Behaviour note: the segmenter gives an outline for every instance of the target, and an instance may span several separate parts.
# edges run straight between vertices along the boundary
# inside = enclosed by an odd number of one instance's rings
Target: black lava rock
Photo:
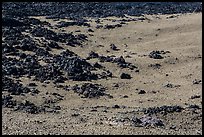
[[[28,86],[32,87],[36,87],[37,85],[34,83],[29,83]]]
[[[48,47],[58,49],[63,49],[63,48],[59,46],[56,42],[52,41],[48,43]]]
[[[138,67],[136,67],[136,66],[130,63],[126,62],[124,58],[122,57],[124,56],[120,56],[120,57],[114,59],[113,61],[115,64],[116,62],[118,66],[122,68],[128,68],[132,70]]]
[[[40,112],[40,110],[35,104],[30,102],[31,101],[26,100],[16,106],[15,111],[19,110],[27,112],[27,113],[36,114]]]
[[[120,77],[122,79],[131,79],[131,78],[130,74],[122,73]]]
[[[195,105],[189,105],[189,108],[197,109],[201,109],[199,105],[193,104]]]
[[[105,78],[112,77],[112,71],[111,73],[108,69],[107,71],[105,71],[100,74],[99,73],[99,78],[103,78],[101,79]]]
[[[119,50],[116,46],[115,44],[111,44],[110,47],[112,50],[117,50],[115,51]]]
[[[85,3],[87,2],[82,3],[68,2],[67,3],[61,2],[51,3],[53,2],[49,2],[43,3],[45,2],[23,3],[7,2],[2,4],[2,10],[4,14],[9,15],[21,17],[30,16],[49,16],[46,18],[56,19],[68,17],[73,20],[78,19],[78,18],[83,19],[83,17],[96,17],[98,18],[110,16],[116,16],[118,17],[125,16],[125,14],[137,16],[141,16],[143,14],[170,14],[194,12],[201,12],[202,10],[202,2],[182,2],[178,3],[172,2],[136,2],[138,3],[132,2],[125,2],[127,3],[115,2],[111,3],[103,2],[97,3],[99,2]]]
[[[194,81],[193,79],[193,84],[198,84],[202,83],[202,80],[195,79]]]
[[[19,47],[21,48],[19,49],[22,49],[24,51],[34,51],[35,53],[35,50],[39,49],[37,48],[37,44],[34,42],[36,41],[34,41],[29,37],[25,37],[22,41]]]
[[[122,27],[122,25],[121,24],[118,24],[114,25],[105,25],[104,29],[113,29],[117,27]]]
[[[152,51],[151,53],[150,51],[149,57],[155,59],[162,59],[165,58],[160,55],[162,53],[159,51]]]
[[[81,94],[86,98],[93,98],[97,97],[95,98],[106,95],[105,93],[105,89],[102,85],[89,83],[85,83],[81,86],[75,85],[73,88],[73,90],[77,93]]]
[[[191,99],[200,98],[202,96],[198,95],[193,95],[195,96],[191,96]]]
[[[99,57],[99,61],[102,62],[113,62],[114,59],[112,57],[108,56],[107,57],[102,55],[100,56]]]
[[[112,108],[120,108],[120,106],[116,104],[117,105],[113,105]]]
[[[137,93],[140,94],[145,94],[147,92],[145,90],[141,90]]]
[[[163,128],[164,124],[163,121],[160,120],[160,119],[148,116],[144,116],[141,118],[139,119],[143,122],[142,123],[141,125],[145,126],[149,126],[148,125],[160,127],[161,125]]]
[[[3,96],[2,99],[2,105],[3,107],[14,108],[16,105],[16,101],[11,99],[13,98],[13,97],[9,95],[5,95],[7,96]]]
[[[60,28],[64,27],[75,26],[73,25],[81,26],[85,26],[90,27],[90,24],[86,23],[86,21],[84,20],[78,20],[76,21],[68,22],[62,21],[57,23],[59,24],[55,25]]]
[[[141,127],[142,121],[140,120],[141,119],[135,116],[134,115],[131,119],[132,124],[136,127]]]
[[[177,105],[173,106],[169,106],[163,105],[165,106],[157,107],[150,107],[146,109],[143,109],[144,114],[149,114],[150,115],[158,113],[163,113],[164,114],[176,112],[180,112],[184,109],[182,107]]]
[[[96,53],[92,51],[91,51],[86,59],[98,58],[99,57],[98,53]]]
[[[18,20],[11,17],[2,17],[2,26],[16,27],[19,26],[25,26],[26,24]]]
[[[36,70],[35,70],[34,74],[35,72],[35,80],[40,80],[38,81],[44,82],[46,80],[53,80],[57,79],[58,76],[62,75],[62,72],[55,66],[51,64],[49,64],[47,65],[42,67]]]
[[[32,91],[27,87],[23,86],[24,85],[18,82],[15,82],[11,79],[7,77],[3,76],[2,79],[2,91],[6,91],[10,93],[12,94],[10,95],[20,95],[24,93],[28,93]]]
[[[148,67],[152,67],[154,69],[160,69],[161,65],[162,64],[155,63],[157,64],[152,64],[148,65]]]
[[[94,63],[93,67],[96,68],[100,68],[98,69],[104,68],[102,65],[97,62],[95,63]]]
[[[88,31],[89,32],[95,32],[93,30],[89,28]]]

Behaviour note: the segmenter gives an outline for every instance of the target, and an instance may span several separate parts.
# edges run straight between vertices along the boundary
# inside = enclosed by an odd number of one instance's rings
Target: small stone
[[[75,113],[70,115],[73,117],[75,117],[81,115],[79,113]]]
[[[137,93],[140,94],[145,94],[147,92],[145,90],[141,90]]]
[[[93,30],[89,28],[88,31],[89,32],[95,32]]]
[[[139,70],[135,70],[135,72],[139,72]]]
[[[38,86],[34,83],[29,83],[28,86],[35,87],[33,86]]]
[[[117,83],[112,86],[114,87],[119,87],[119,84]]]
[[[151,53],[150,51],[149,57],[155,59],[162,59],[165,58],[160,55],[162,53],[159,51],[152,51]]]
[[[119,50],[116,46],[115,44],[111,44],[110,47],[112,50]]]
[[[198,84],[202,83],[202,81],[197,79],[196,78],[193,82],[193,84]]]
[[[126,95],[124,95],[123,98],[128,98],[128,96]]]
[[[171,129],[175,130],[177,128],[175,127],[177,126],[174,125],[170,126],[170,128]]]
[[[198,95],[194,95],[193,97],[192,95],[190,99],[200,98],[202,96]]]
[[[120,108],[120,106],[116,104],[117,105],[113,105],[112,108]]]

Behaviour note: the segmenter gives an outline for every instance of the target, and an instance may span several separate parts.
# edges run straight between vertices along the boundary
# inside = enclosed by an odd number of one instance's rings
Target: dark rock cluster
[[[84,20],[80,19],[82,20],[78,20],[71,22],[67,22],[63,21],[59,22],[56,26],[60,28],[64,27],[75,26],[73,25],[81,26],[85,26],[90,27],[90,23],[89,25],[86,20],[82,19]]]
[[[198,84],[202,83],[202,80],[198,79],[194,79],[196,80],[193,80],[193,84]]]
[[[122,27],[122,25],[120,24],[112,25],[108,25],[108,24],[104,26],[104,29],[113,29],[117,27]]]
[[[163,59],[164,57],[160,55],[163,54],[170,53],[170,51],[165,51],[161,50],[163,51],[156,51],[158,50],[150,52],[149,57],[155,59]]]
[[[87,36],[86,36],[83,34],[76,35],[76,36],[71,33],[57,33],[53,31],[46,28],[40,27],[39,26],[34,28],[33,29],[31,32],[32,35],[36,37],[43,37],[48,40],[52,40],[56,42],[68,43],[66,44],[72,46],[81,45],[81,42],[87,40]]]
[[[3,13],[9,15],[24,17],[27,16],[48,16],[48,18],[64,18],[68,17],[72,19],[78,20],[79,18],[86,17],[97,17],[97,18],[101,17],[114,16],[120,17],[125,15],[125,14],[129,15],[140,16],[143,14],[169,14],[182,13],[197,12],[201,12],[202,10],[202,3],[200,2],[165,2],[124,2],[126,3],[118,2],[33,2],[35,3],[25,2],[21,3],[17,2],[3,2],[2,5]]]
[[[95,80],[98,78],[96,74],[91,73],[91,69],[92,71],[94,67],[84,59],[81,58],[74,53],[69,51],[70,50],[65,50],[67,51],[63,52],[59,55],[54,56],[53,60],[53,64],[58,67],[58,69],[65,71],[68,79],[76,80],[80,81]]]
[[[155,59],[163,59],[165,57],[161,56],[161,52],[159,51],[152,51],[151,53],[150,51],[149,57]]]
[[[108,62],[115,63],[121,68],[130,68],[128,69],[133,70],[137,68],[136,66],[131,63],[124,61],[126,60],[122,57],[124,56],[116,57],[115,58],[110,56],[99,55],[98,53],[91,51],[89,54],[89,55],[86,59],[98,58],[100,62]]]
[[[157,107],[150,107],[146,109],[146,108],[142,110],[144,113],[145,114],[149,114],[150,115],[160,113],[165,114],[163,115],[170,113],[177,112],[181,112],[184,108],[180,106],[177,105],[173,106],[169,106],[163,105],[165,106]]]
[[[18,82],[15,82],[11,79],[5,76],[3,76],[2,79],[2,92],[8,91],[6,92],[8,92],[12,95],[20,95],[31,92],[31,93],[35,94],[39,93],[39,91],[35,89],[34,91],[32,88],[32,90],[29,88]]]
[[[135,116],[134,115],[131,119],[131,123],[132,121],[133,126],[139,127],[143,126],[142,127],[150,126],[163,127],[164,125],[163,121],[155,117],[144,115],[143,117],[139,118]]]
[[[81,86],[75,85],[73,88],[73,89],[76,93],[81,94],[86,98],[95,98],[106,95],[105,93],[105,89],[102,85],[89,83],[85,83]]]
[[[13,97],[9,95],[5,95],[7,96],[2,96],[2,105],[3,107],[14,108],[15,105],[16,107],[16,102],[17,101],[13,100]]]

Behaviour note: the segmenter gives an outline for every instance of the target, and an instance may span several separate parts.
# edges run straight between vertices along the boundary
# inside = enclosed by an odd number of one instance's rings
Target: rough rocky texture
[[[2,9],[2,129],[2,133],[7,135],[60,134],[139,134],[178,134],[202,134],[202,80],[201,76],[202,68],[201,40],[202,16],[202,2],[182,3],[138,2],[134,3],[92,2],[85,3],[81,2],[54,2],[31,2],[2,2]],[[129,74],[129,79],[120,79],[122,73]],[[186,14],[175,14],[177,13],[188,13]]]
[[[69,17],[73,19],[75,19],[83,17],[96,17],[119,16],[124,16],[124,14],[132,15],[136,15],[139,16],[143,14],[156,14],[160,13],[165,14],[184,13],[191,12],[198,12],[202,11],[202,4],[199,2],[195,2],[191,4],[187,2],[183,2],[179,3],[175,2],[139,2],[133,3],[129,2],[125,3],[117,2],[118,3],[110,2],[111,3],[103,2],[104,3],[98,2],[83,3],[73,2],[68,3],[66,2],[59,2],[55,3],[51,2],[42,3],[38,2],[32,3],[26,2],[22,3],[8,2],[4,2],[3,5],[4,14],[12,15],[17,16],[40,16],[38,15],[45,16],[45,15],[50,17],[48,18],[60,18]],[[4,9],[9,9],[7,10]]]
[[[143,110],[144,113],[146,114],[150,114],[150,115],[158,113],[166,114],[168,113],[179,112],[180,112],[184,109],[180,106],[175,105],[177,106],[169,106],[163,105],[165,106],[157,107],[151,107]]]
[[[105,88],[101,86],[103,85],[89,83],[86,83],[81,86],[75,85],[73,88],[73,89],[76,93],[81,94],[86,98],[92,98],[97,97],[95,98],[102,96],[106,95],[105,94]]]

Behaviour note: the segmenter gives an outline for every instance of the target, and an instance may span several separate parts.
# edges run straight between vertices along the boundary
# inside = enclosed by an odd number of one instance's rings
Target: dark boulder
[[[130,74],[122,73],[120,77],[122,79],[131,79],[131,78]]]

